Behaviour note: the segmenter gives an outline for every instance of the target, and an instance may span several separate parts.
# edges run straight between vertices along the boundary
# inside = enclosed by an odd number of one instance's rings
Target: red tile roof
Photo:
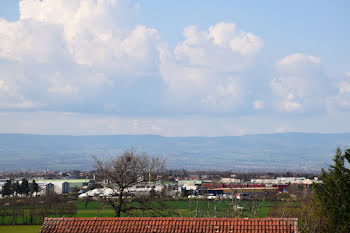
[[[138,232],[147,233],[192,233],[196,232],[209,233],[244,233],[248,232],[253,233],[294,233],[298,232],[298,226],[297,219],[293,218],[185,218],[143,217],[141,218],[135,217],[106,218],[94,217],[92,218],[45,218],[44,222],[41,229],[40,233],[127,233],[134,233]]]

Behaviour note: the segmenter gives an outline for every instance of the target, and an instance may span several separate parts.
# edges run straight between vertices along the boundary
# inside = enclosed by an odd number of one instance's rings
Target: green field
[[[239,202],[239,206],[244,207],[244,211],[236,211],[232,202],[228,201],[184,199],[173,199],[169,200],[155,201],[144,203],[143,207],[138,203],[133,202],[126,204],[130,207],[137,207],[126,214],[122,212],[122,216],[127,217],[199,217],[267,217],[270,206],[272,207],[270,202],[252,202],[254,201]],[[77,211],[74,217],[114,217],[114,210],[109,205],[102,203],[104,202],[90,200],[85,207],[84,200],[77,200],[75,203],[77,207]],[[27,219],[30,217],[26,211],[14,218],[6,215],[1,217],[1,222],[7,226],[14,225],[20,227],[18,228],[24,227],[22,224],[28,223]],[[41,224],[42,219],[38,217],[34,224]],[[48,217],[61,217],[61,215],[52,215]],[[254,211],[251,210],[254,204]],[[2,230],[0,232],[6,232],[8,231]]]
[[[229,201],[214,201],[187,199],[178,199],[176,200],[154,201],[146,204],[151,208],[144,208],[144,210],[134,210],[126,214],[121,215],[123,216],[138,217],[161,217],[233,217],[234,212],[232,203]],[[83,200],[76,200],[77,210],[75,217],[114,217],[114,210],[109,206],[98,201],[89,201],[86,207]],[[41,225],[0,225],[0,233],[39,233]],[[267,217],[271,202],[261,202],[259,208],[255,208],[256,212],[255,217]],[[244,207],[244,211],[240,213],[238,217],[248,217],[252,215],[251,211],[252,205],[256,205],[257,202],[248,201],[246,202],[240,202],[239,205]],[[10,216],[5,218],[5,223],[10,224],[14,223],[10,220]],[[16,224],[21,224],[22,222],[21,218],[17,218]],[[128,206],[135,206],[135,203],[129,203]],[[55,218],[59,216],[51,216]]]
[[[0,225],[0,232],[3,233],[37,233],[40,231],[41,227],[41,225]]]
[[[169,200],[165,201],[148,203],[149,208],[144,210],[134,210],[127,213],[129,214],[122,214],[122,216],[139,217],[147,217],[151,216],[158,217],[226,217],[248,217],[253,215],[251,211],[253,205],[257,205],[257,203],[248,201],[239,203],[240,206],[244,207],[244,211],[239,214],[239,216],[235,215],[232,203],[229,201],[215,201],[197,200],[188,200],[180,199],[178,200]],[[84,201],[78,200],[76,203],[78,207],[78,211],[75,217],[114,217],[114,210],[109,206],[96,201],[90,201],[85,209]],[[255,217],[263,218],[267,216],[269,203],[267,202],[261,202],[259,207],[255,207],[256,210]],[[133,206],[133,203],[128,204]]]

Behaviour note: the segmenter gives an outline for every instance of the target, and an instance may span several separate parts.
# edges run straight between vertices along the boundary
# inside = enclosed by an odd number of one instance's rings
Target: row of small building
[[[157,193],[166,192],[168,196],[179,196],[184,190],[189,191],[189,197],[205,195],[210,198],[217,197],[221,197],[230,194],[235,193],[236,197],[239,198],[240,193],[277,192],[284,192],[287,188],[289,184],[300,184],[306,186],[316,182],[321,182],[316,178],[312,180],[303,177],[279,177],[275,179],[252,179],[248,182],[243,182],[242,180],[235,178],[223,178],[218,181],[193,179],[187,180],[178,180],[174,182],[170,182],[162,183],[158,182],[138,184],[128,189],[128,192],[137,195],[149,194],[152,189]],[[85,186],[94,181],[86,179],[58,179],[54,180],[48,179],[34,179],[40,188],[40,192],[34,195],[47,195],[51,193],[62,194],[68,194],[72,188],[82,189]],[[93,197],[112,196],[115,194],[115,190],[108,188],[101,188],[85,192],[81,191],[80,197]],[[1,190],[6,181],[7,180],[0,180],[0,190]],[[21,178],[17,180],[21,183]]]
[[[241,199],[243,196],[247,197],[255,194],[262,193],[277,193],[286,192],[288,185],[300,185],[306,187],[310,186],[313,183],[317,183],[322,182],[315,178],[311,180],[304,177],[279,177],[275,179],[252,179],[248,182],[243,182],[242,180],[234,178],[223,178],[217,182],[213,182],[210,180],[182,180],[178,181],[179,190],[184,190],[191,191],[196,195],[190,195],[191,198],[196,196],[203,197],[203,193],[209,198],[222,197],[235,195],[237,199]]]
[[[249,182],[243,182],[239,179],[233,178],[223,178],[217,181],[193,179],[185,180],[178,180],[174,182],[168,182],[162,183],[158,182],[154,182],[138,184],[126,190],[129,195],[149,195],[152,190],[157,193],[163,192],[167,197],[176,197],[185,195],[191,198],[192,197],[213,199],[221,197],[234,197],[238,199],[245,197],[251,197],[254,195],[261,193],[278,193],[285,192],[289,184],[296,184],[304,186],[308,186],[315,182],[321,182],[316,179],[312,180],[301,177],[279,177],[275,179],[253,179]],[[106,197],[115,195],[117,191],[109,187],[105,187],[82,192],[79,196],[80,198],[89,197]]]

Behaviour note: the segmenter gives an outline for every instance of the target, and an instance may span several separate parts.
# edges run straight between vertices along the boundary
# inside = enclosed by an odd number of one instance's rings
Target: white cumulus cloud
[[[265,106],[265,105],[264,101],[260,100],[257,100],[253,102],[253,105],[254,109],[259,110],[264,108]]]
[[[238,31],[234,23],[228,23],[222,22],[208,28],[208,30],[200,30],[195,26],[190,26],[184,29],[184,40],[177,45],[173,53],[163,52],[161,58],[161,65],[160,67],[162,76],[169,88],[169,92],[176,98],[180,100],[182,105],[191,110],[203,111],[232,112],[240,105],[244,97],[243,83],[238,73],[247,67],[256,54],[263,47],[263,40],[250,32]]]
[[[278,109],[285,112],[304,113],[315,111],[323,111],[326,105],[326,99],[328,92],[328,81],[326,76],[322,70],[320,58],[305,54],[298,53],[296,54],[292,54],[285,57],[278,61],[276,69],[277,73],[276,77],[272,79],[270,85],[275,96],[275,102]]]
[[[346,111],[350,110],[350,82],[347,77],[345,78],[344,78],[336,84],[337,90],[338,88],[338,93],[335,95],[330,97],[328,101],[328,106],[330,111],[339,110],[341,111],[348,110]]]
[[[184,40],[177,45],[174,51],[170,51],[157,30],[138,23],[138,5],[126,0],[20,0],[20,19],[12,23],[0,18],[0,108],[22,108],[22,106],[44,110],[91,112],[112,112],[124,115],[167,113],[190,113],[194,112],[217,113],[233,112],[243,103],[246,95],[246,82],[241,74],[249,65],[263,46],[263,41],[259,36],[238,29],[234,23],[222,22],[201,30],[194,26],[184,28]]]
[[[263,47],[263,41],[259,37],[251,33],[237,30],[235,23],[228,23],[222,22],[208,28],[208,30],[202,31],[195,26],[190,26],[184,29],[184,35],[185,39],[183,42],[179,43],[174,52],[176,61],[180,63],[184,63],[189,66],[205,67],[214,70],[222,72],[227,72],[240,70],[249,63],[250,59]]]
[[[90,104],[91,100],[105,94],[107,89],[111,95],[109,101],[113,102],[114,94],[124,87],[129,82],[135,82],[146,77],[159,75],[159,49],[161,45],[160,38],[157,30],[136,23],[138,7],[127,0],[78,0],[74,1],[62,0],[20,0],[20,19],[15,22],[9,22],[0,18],[0,63],[1,105],[16,108],[21,103],[39,103],[25,106],[37,108],[37,106],[53,108],[57,105],[74,104]],[[112,91],[113,87],[119,90]],[[12,91],[5,91],[5,88]]]

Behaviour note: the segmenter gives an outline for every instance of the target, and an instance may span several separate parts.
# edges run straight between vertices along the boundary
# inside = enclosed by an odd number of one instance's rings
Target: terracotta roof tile
[[[41,233],[128,233],[140,233],[188,233],[192,232],[213,233],[244,233],[248,232],[255,233],[294,233],[298,232],[298,226],[297,219],[293,218],[208,218],[166,218],[155,217],[141,218],[137,217],[105,218],[99,218],[95,217],[93,218],[45,218],[44,222],[42,226]]]

